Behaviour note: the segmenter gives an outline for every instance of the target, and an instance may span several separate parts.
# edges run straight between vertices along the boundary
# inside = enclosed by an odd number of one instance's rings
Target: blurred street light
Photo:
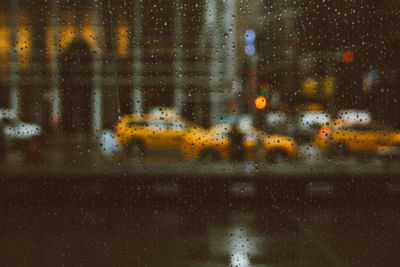
[[[354,59],[354,53],[350,51],[346,51],[343,55],[343,60],[347,63],[349,63],[353,61]]]
[[[267,105],[267,99],[263,96],[258,96],[255,100],[255,104],[256,108],[260,110],[264,109]]]

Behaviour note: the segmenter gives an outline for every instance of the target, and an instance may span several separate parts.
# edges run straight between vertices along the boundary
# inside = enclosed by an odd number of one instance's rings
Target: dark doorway
[[[184,90],[189,93],[185,97],[185,101],[182,106],[182,116],[189,120],[193,122],[202,127],[207,128],[210,126],[210,118],[209,114],[210,110],[209,101],[209,94],[206,88],[199,88],[193,85],[189,85]]]
[[[143,86],[144,92],[143,96],[144,100],[143,106],[145,112],[149,112],[153,107],[159,107],[157,106],[166,107],[172,107],[174,104],[174,93],[172,83],[163,82],[163,84],[156,85],[150,86]]]
[[[10,99],[9,92],[9,87],[7,81],[6,81],[2,79],[0,81],[0,96],[1,94],[0,101],[0,109],[6,108],[10,108],[10,104],[9,97]]]
[[[92,55],[89,47],[83,40],[74,40],[64,53],[60,54],[60,67],[61,71],[60,76],[61,100],[61,125],[64,133],[71,134],[90,134],[91,110],[92,73]]]
[[[120,115],[133,113],[133,102],[132,87],[132,83],[128,84],[124,81],[131,79],[132,75],[132,68],[130,60],[127,58],[118,58],[118,79],[117,77],[118,90],[119,110]],[[115,121],[111,122],[115,124]]]

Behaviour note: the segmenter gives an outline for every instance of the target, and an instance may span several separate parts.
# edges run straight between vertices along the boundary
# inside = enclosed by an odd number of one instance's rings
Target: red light
[[[326,126],[324,126],[320,128],[319,133],[320,137],[325,138],[329,136],[330,134],[330,129]]]
[[[343,60],[347,63],[349,63],[353,61],[354,57],[354,53],[350,51],[348,51],[344,53],[343,56]]]
[[[60,117],[56,115],[57,116],[52,116],[50,122],[52,125],[58,125],[60,121]]]

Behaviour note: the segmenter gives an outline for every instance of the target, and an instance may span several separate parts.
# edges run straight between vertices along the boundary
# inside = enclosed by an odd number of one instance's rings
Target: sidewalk
[[[100,166],[102,166],[107,159],[102,155],[100,145],[98,139],[88,139],[81,136],[77,136],[65,138],[65,136],[48,138],[42,147],[41,152],[28,158],[25,151],[8,151],[4,161],[1,165],[2,172],[8,172],[37,171],[48,171],[57,170],[65,173],[69,169],[79,169],[83,170]]]

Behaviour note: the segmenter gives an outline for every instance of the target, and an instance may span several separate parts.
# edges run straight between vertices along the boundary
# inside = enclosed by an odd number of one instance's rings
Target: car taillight
[[[326,126],[322,126],[324,127],[321,127],[319,131],[319,135],[321,138],[325,138],[329,137],[330,133],[330,129]]]

